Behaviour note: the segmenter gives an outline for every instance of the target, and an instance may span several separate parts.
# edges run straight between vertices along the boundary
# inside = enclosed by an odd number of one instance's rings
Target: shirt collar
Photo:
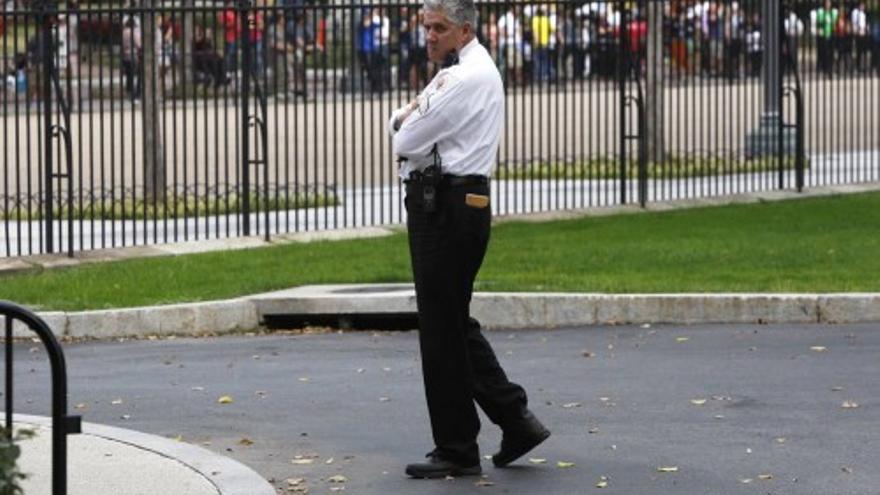
[[[474,49],[479,43],[476,35],[471,41],[460,50],[459,55],[459,59],[464,58],[468,56]]]

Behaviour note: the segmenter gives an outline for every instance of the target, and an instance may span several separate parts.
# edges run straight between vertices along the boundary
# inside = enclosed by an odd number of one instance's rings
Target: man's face
[[[427,34],[427,46],[428,56],[430,60],[436,63],[442,63],[447,55],[453,50],[457,50],[464,44],[470,29],[470,24],[459,26],[450,21],[442,10],[426,10],[424,14],[424,19],[423,24]]]

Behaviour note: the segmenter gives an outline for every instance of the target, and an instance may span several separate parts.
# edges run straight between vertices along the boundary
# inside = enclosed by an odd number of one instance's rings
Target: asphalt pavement
[[[71,410],[87,421],[178,439],[240,461],[271,481],[283,493],[302,493],[405,494],[485,493],[540,494],[618,493],[623,494],[880,494],[880,398],[880,324],[860,325],[740,325],[631,327],[615,326],[543,330],[490,331],[487,335],[511,378],[527,387],[532,408],[554,433],[548,441],[510,469],[495,469],[484,459],[484,477],[429,481],[407,479],[403,465],[420,459],[432,446],[422,387],[416,332],[368,331],[188,339],[100,341],[66,343]],[[38,344],[20,344],[16,346],[16,412],[43,416],[49,413],[49,370]],[[484,418],[480,442],[483,455],[495,452],[501,432]]]

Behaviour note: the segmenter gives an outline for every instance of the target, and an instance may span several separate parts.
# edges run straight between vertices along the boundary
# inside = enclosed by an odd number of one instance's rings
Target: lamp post
[[[783,152],[787,154],[794,152],[795,142],[793,130],[782,125],[781,99],[782,91],[781,58],[781,42],[782,26],[780,12],[780,0],[761,0],[762,16],[761,42],[763,46],[762,67],[762,78],[764,98],[764,108],[757,129],[753,129],[746,137],[746,157],[756,157],[778,155]],[[780,140],[780,131],[783,135]]]

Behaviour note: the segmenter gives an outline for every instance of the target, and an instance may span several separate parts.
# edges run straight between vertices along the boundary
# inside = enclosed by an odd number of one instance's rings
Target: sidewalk
[[[244,465],[196,446],[160,437],[114,427],[85,423],[82,434],[68,436],[68,495],[271,495],[276,492],[262,477]],[[51,418],[21,415],[15,415],[15,429],[28,429],[37,433],[33,438],[21,441],[22,455],[19,461],[20,471],[29,475],[21,485],[25,494],[50,494],[52,485],[51,468]]]

